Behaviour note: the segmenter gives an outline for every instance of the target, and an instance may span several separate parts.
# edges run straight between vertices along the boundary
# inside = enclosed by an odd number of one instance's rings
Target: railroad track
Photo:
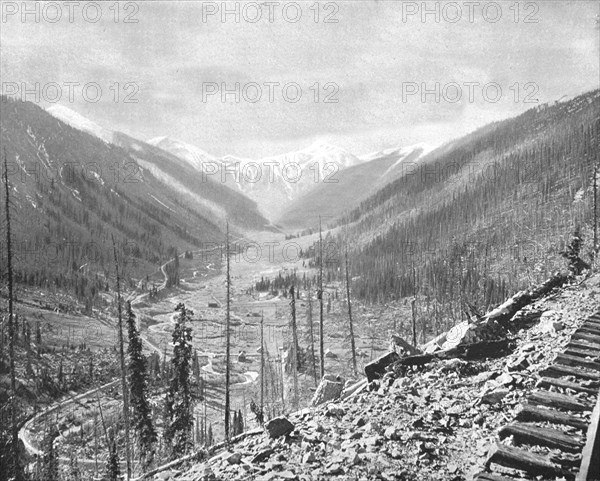
[[[502,427],[499,432],[500,440],[512,437],[510,445],[499,442],[490,450],[485,466],[485,471],[475,476],[474,481],[556,480],[579,481],[600,481],[600,436],[598,427],[600,418],[600,311],[585,320],[572,336],[564,351],[557,356],[553,364],[541,373],[541,378],[536,388],[522,405],[513,422]]]

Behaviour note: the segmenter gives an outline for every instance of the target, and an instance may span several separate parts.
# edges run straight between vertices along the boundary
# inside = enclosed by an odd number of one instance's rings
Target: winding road
[[[117,379],[101,386],[52,404],[42,411],[36,414],[27,421],[22,427],[19,432],[19,437],[29,455],[37,456],[44,454],[34,443],[33,426],[39,421],[45,417],[57,411],[61,411],[73,404],[81,401],[106,389],[118,386],[120,379]],[[212,360],[216,357],[215,353],[206,352],[201,354],[208,356],[208,363],[202,367],[203,370],[212,374],[221,375],[213,369]],[[164,356],[162,351],[148,339],[141,334],[142,343],[150,350],[157,353],[161,360]],[[161,265],[155,273],[159,271],[163,274],[164,280],[162,284],[158,287],[158,291],[165,290],[167,283],[166,266],[174,260],[173,258]],[[243,374],[247,379],[243,382],[232,385],[246,385],[256,381],[258,377],[258,373],[253,371],[249,371]],[[82,466],[93,467],[97,464],[95,459],[78,458],[77,461]],[[140,299],[148,295],[145,293],[139,293],[134,290],[125,300],[126,302]],[[214,247],[209,249],[202,249],[192,252],[196,254],[211,252],[221,247]],[[60,456],[59,461],[65,463],[69,463],[71,458]],[[116,325],[106,320],[99,320],[111,327],[116,328]],[[174,318],[175,314],[170,317],[169,323],[174,323]],[[154,332],[154,328],[162,324],[154,325],[148,329]],[[186,253],[182,253],[179,257],[183,258]],[[141,280],[138,286],[141,287]]]

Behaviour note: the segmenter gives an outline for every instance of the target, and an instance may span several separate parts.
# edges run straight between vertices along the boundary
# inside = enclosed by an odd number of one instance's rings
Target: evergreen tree
[[[138,434],[140,458],[144,469],[148,468],[154,458],[154,445],[158,439],[152,420],[152,411],[148,401],[148,384],[147,361],[142,352],[142,341],[136,323],[136,318],[131,307],[131,303],[127,301],[127,311],[129,368],[130,403],[133,411],[132,416],[132,423]]]
[[[67,481],[82,481],[82,473],[78,463],[76,453],[72,450],[69,457],[69,466],[67,476]]]
[[[175,308],[179,313],[172,336],[173,354],[172,362],[173,372],[166,398],[166,411],[167,423],[164,433],[165,444],[173,458],[188,453],[193,447],[192,433],[193,427],[193,401],[190,380],[192,365],[192,329],[186,325],[191,319],[193,312],[186,309],[185,305],[181,303]]]
[[[206,446],[208,447],[212,446],[213,442],[213,437],[212,422],[209,426],[207,435]]]
[[[119,481],[120,477],[120,471],[119,460],[114,432],[112,429],[109,429],[108,438],[108,456],[106,461],[105,472],[104,476],[103,481]]]
[[[241,409],[239,409],[237,415],[238,424],[237,433],[238,435],[243,433],[244,431],[244,423],[242,414]]]
[[[44,448],[42,466],[42,479],[45,481],[59,481],[59,465],[58,460],[54,446],[54,442],[59,434],[57,430],[53,430],[46,435],[44,441]]]

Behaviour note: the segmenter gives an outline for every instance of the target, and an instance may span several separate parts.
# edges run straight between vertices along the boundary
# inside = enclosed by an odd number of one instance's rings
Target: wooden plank
[[[573,356],[562,353],[557,355],[556,360],[555,358],[556,363],[569,366],[573,366],[592,370],[596,371],[600,371],[600,363],[592,361],[588,361],[583,358],[577,356]]]
[[[585,371],[574,367],[568,367],[556,364],[551,366],[550,366],[540,373],[540,375],[552,377],[571,376],[582,379],[596,381],[600,381],[600,374],[598,373]]]
[[[572,390],[576,392],[583,392],[591,394],[595,394],[598,390],[597,388],[584,386],[578,383],[573,382],[565,380],[561,378],[542,377],[539,383],[539,387],[546,387],[544,388],[557,387],[563,389],[568,389]]]
[[[577,349],[588,350],[600,353],[600,346],[595,345],[584,341],[571,341],[566,345],[566,349]]]
[[[491,473],[487,473],[481,472],[483,473],[478,473],[476,477],[475,476],[474,481],[515,481],[515,478],[509,478]]]
[[[587,360],[593,360],[600,359],[600,350],[585,348],[580,348],[568,347],[564,352],[565,354],[585,358],[591,358]]]
[[[571,339],[578,340],[585,340],[590,342],[597,346],[600,346],[600,335],[595,335],[584,332],[576,332],[572,335]]]
[[[587,422],[583,419],[557,410],[544,408],[527,403],[524,403],[514,419],[519,421],[530,422],[549,422],[555,424],[567,425],[582,430],[587,429]]]
[[[600,326],[596,326],[591,324],[584,324],[575,332],[583,332],[595,335],[600,335]]]
[[[546,406],[553,408],[579,412],[592,410],[592,406],[587,403],[583,403],[571,396],[559,393],[555,393],[547,391],[532,392],[528,397],[529,401],[534,404]]]
[[[577,476],[577,481],[590,481],[600,479],[600,466],[600,392],[591,418],[589,427],[586,438],[586,444],[582,453],[582,460],[579,472]]]
[[[570,471],[566,471],[560,466],[550,461],[547,457],[534,454],[524,450],[503,445],[498,443],[493,450],[486,463],[487,469],[493,463],[507,467],[524,471],[535,476],[563,476],[568,480],[574,480],[574,475]]]
[[[518,444],[524,444],[544,446],[551,448],[556,448],[566,452],[575,453],[579,452],[584,445],[580,437],[568,435],[561,431],[556,429],[546,428],[539,427],[531,424],[519,423],[513,423],[502,428],[499,432],[500,440],[512,435]]]

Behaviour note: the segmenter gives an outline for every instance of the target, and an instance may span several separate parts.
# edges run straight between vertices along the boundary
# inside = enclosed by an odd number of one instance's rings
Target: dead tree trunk
[[[309,286],[308,293],[308,318],[310,339],[311,349],[311,353],[313,368],[313,374],[315,386],[315,388],[318,384],[317,372],[316,363],[315,349],[314,342],[314,334],[312,310],[312,294]]]
[[[594,211],[593,215],[594,223],[593,229],[594,237],[594,243],[593,250],[595,254],[598,246],[597,223],[597,182],[598,166],[596,163],[594,166],[593,193],[593,199],[594,207],[593,205]]]
[[[290,299],[291,315],[292,341],[292,347],[291,351],[292,359],[293,381],[294,397],[294,405],[297,410],[298,408],[298,362],[297,364],[298,356],[298,343],[297,330],[296,317],[295,296],[294,285],[290,289],[291,301]]]
[[[416,308],[417,295],[416,282],[416,273],[414,264],[412,268],[413,276],[413,298],[411,302],[412,314],[412,343],[414,348],[417,348],[417,336],[416,319],[417,315]]]
[[[128,481],[131,476],[130,437],[129,420],[129,395],[127,383],[127,375],[125,361],[123,332],[122,321],[122,306],[120,286],[119,264],[118,262],[116,244],[112,235],[113,250],[116,274],[117,305],[118,321],[118,336],[121,374],[121,382],[123,401],[123,409],[125,436],[126,463],[127,477]]]
[[[319,335],[320,371],[320,377],[323,378],[325,374],[324,338],[324,322],[323,299],[324,295],[323,288],[323,257],[321,219],[319,215],[319,311],[320,315],[319,322]]]
[[[19,446],[17,416],[16,380],[15,361],[15,334],[14,303],[14,287],[13,280],[11,228],[9,186],[6,150],[4,148],[4,167],[5,201],[6,237],[7,245],[7,266],[8,288],[8,305],[9,313],[8,320],[10,387],[11,423],[11,445],[13,469],[12,475],[15,480],[22,480],[19,458]]]
[[[261,352],[260,377],[261,381],[260,388],[260,412],[264,417],[264,385],[265,387],[264,380],[264,311],[261,314],[261,331],[260,335],[261,341],[261,345],[260,354]]]
[[[346,247],[345,256],[345,263],[346,285],[346,289],[348,309],[349,328],[352,356],[353,367],[353,371],[355,376],[357,375],[357,369],[356,350],[354,334],[353,327],[352,312],[351,307],[350,284],[349,265],[347,248]]]
[[[230,293],[231,288],[230,265],[229,225],[227,221],[226,230],[226,312],[226,361],[225,384],[225,399],[224,416],[225,438],[227,442],[229,442],[230,436],[230,357],[230,304],[231,300]]]

